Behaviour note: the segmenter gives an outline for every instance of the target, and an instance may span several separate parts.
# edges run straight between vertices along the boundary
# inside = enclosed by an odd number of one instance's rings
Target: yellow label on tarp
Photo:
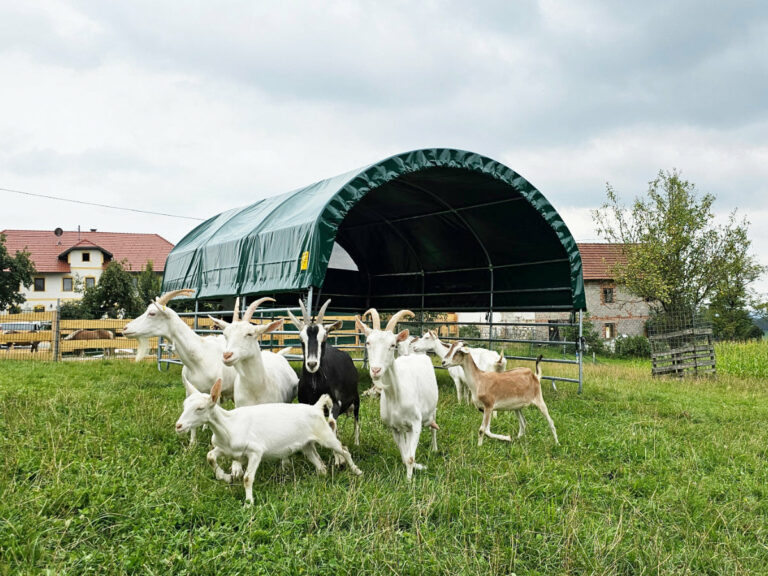
[[[308,268],[309,256],[309,251],[304,251],[301,257],[300,270],[307,270]]]

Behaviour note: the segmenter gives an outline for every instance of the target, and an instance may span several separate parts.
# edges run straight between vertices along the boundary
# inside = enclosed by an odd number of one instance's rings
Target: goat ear
[[[223,330],[231,324],[227,322],[216,318],[215,318],[208,314],[208,318],[218,327]]]
[[[323,326],[325,327],[326,332],[331,332],[329,331],[337,330],[342,328],[343,322],[342,320],[338,320],[333,323],[328,325]]]
[[[260,327],[259,332],[262,334],[268,333],[278,329],[282,326],[285,320],[282,318],[274,321],[270,323],[263,327]]]
[[[210,394],[212,403],[215,404],[219,402],[221,394],[222,380],[221,378],[218,378],[212,388]]]
[[[360,320],[359,316],[355,316],[355,323],[357,330],[362,331],[366,336],[371,332],[371,328],[370,328]]]
[[[404,341],[408,338],[409,334],[409,329],[405,329],[403,330],[397,334],[396,340],[398,343]]]

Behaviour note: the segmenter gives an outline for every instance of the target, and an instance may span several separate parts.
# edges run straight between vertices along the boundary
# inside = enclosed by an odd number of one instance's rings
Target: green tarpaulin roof
[[[406,308],[448,310],[568,310],[586,308],[581,261],[577,245],[558,213],[537,189],[508,167],[479,154],[453,149],[424,149],[397,155],[360,169],[214,216],[188,233],[170,253],[165,266],[163,290],[194,288],[199,299],[267,293],[295,306],[295,295],[310,288],[334,299],[334,309],[361,309],[372,306],[382,309]],[[337,243],[355,263],[337,268],[328,265]]]

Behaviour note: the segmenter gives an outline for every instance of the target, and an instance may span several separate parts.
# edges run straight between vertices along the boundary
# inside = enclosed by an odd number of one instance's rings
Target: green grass
[[[0,362],[0,574],[510,574],[768,574],[768,388],[760,378],[727,374],[722,370],[717,380],[651,380],[648,366],[637,361],[585,366],[585,394],[577,396],[573,385],[560,384],[556,393],[546,384],[544,393],[562,444],[556,447],[542,416],[528,409],[528,436],[511,444],[488,440],[476,447],[479,412],[456,403],[452,382],[440,371],[439,453],[428,452],[428,433],[424,434],[417,456],[430,467],[409,485],[392,438],[379,421],[377,400],[363,400],[361,446],[351,446],[352,424],[341,418],[341,437],[365,475],[358,478],[343,470],[320,478],[299,454],[285,471],[275,462],[264,463],[256,475],[253,508],[243,507],[243,488],[216,481],[204,458],[209,432],[201,432],[202,443],[190,451],[172,430],[184,395],[177,366],[160,374],[152,364],[108,361],[85,363]],[[494,432],[517,433],[516,417],[503,412],[493,423]]]

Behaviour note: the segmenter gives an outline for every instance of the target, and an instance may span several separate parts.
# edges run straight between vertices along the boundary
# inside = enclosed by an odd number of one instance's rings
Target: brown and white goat
[[[484,413],[478,436],[478,446],[482,445],[484,436],[505,441],[511,441],[511,436],[492,433],[490,429],[491,417],[495,410],[514,410],[518,416],[519,424],[518,439],[525,434],[526,422],[521,409],[532,404],[539,409],[547,420],[556,444],[559,444],[554,423],[550,417],[542,395],[540,381],[542,375],[540,365],[542,356],[537,357],[535,373],[528,368],[523,367],[504,372],[487,372],[479,369],[462,341],[454,342],[442,361],[443,367],[458,366],[463,367],[474,404]]]

